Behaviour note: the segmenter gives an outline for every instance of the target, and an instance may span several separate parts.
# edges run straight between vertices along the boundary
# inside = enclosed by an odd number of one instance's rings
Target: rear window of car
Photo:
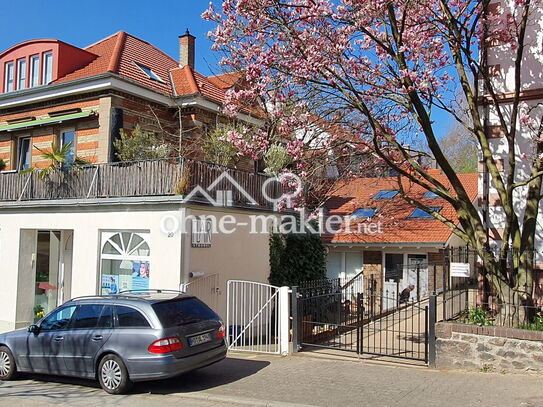
[[[142,314],[142,313],[135,309],[130,307],[120,306],[115,306],[116,309],[118,325],[116,326],[123,328],[136,328],[140,327],[142,328],[150,326],[146,318]]]
[[[192,297],[190,298],[184,298],[155,303],[152,306],[164,329],[167,328],[210,320],[217,320],[219,319],[218,315],[205,304],[197,298]]]

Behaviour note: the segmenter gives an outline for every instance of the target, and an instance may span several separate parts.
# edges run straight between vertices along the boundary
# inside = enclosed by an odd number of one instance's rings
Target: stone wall
[[[454,369],[484,371],[528,373],[543,373],[543,332],[491,326],[483,327],[473,325],[450,323],[436,323],[436,368],[441,369]]]

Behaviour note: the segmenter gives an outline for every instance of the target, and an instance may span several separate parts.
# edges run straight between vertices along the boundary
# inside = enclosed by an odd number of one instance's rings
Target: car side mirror
[[[40,330],[40,327],[37,325],[33,324],[28,327],[28,331],[29,333],[38,334]]]

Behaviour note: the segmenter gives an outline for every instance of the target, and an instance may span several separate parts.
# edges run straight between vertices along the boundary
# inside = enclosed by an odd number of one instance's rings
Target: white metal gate
[[[219,274],[213,274],[201,277],[183,285],[183,291],[197,297],[208,305],[212,309],[217,312],[218,310],[220,290],[219,281]]]
[[[227,286],[227,321],[229,346],[230,350],[262,353],[283,354],[288,354],[289,332],[289,287],[278,287],[257,282],[237,280],[229,280]]]

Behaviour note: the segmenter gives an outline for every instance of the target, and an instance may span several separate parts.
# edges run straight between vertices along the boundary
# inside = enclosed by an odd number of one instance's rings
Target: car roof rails
[[[138,294],[157,293],[170,293],[183,294],[184,292],[178,290],[168,289],[140,289],[138,290],[122,290],[118,293],[121,294]]]

